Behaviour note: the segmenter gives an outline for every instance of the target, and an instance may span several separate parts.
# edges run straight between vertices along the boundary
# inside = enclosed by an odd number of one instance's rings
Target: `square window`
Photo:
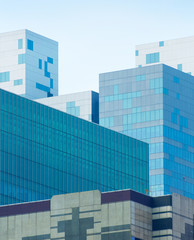
[[[53,64],[53,58],[49,57],[47,57],[47,62]]]

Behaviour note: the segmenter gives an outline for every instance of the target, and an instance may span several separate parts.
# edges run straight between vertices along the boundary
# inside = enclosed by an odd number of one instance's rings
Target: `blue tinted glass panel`
[[[168,95],[168,89],[164,88],[163,89],[163,93],[167,95]]]
[[[53,64],[53,58],[47,57],[47,62]]]
[[[39,69],[42,69],[42,59],[39,59]]]
[[[164,45],[164,41],[160,41],[159,43],[159,47],[163,47]]]
[[[53,88],[53,79],[50,79],[50,88],[54,89]]]
[[[174,76],[173,80],[175,83],[179,83],[179,78],[175,76]]]
[[[5,82],[11,81],[10,80],[10,72],[3,72],[1,73],[0,74],[0,83]]]
[[[114,94],[118,94],[118,85],[114,85]]]
[[[177,67],[178,70],[182,71],[182,64],[178,64]]]
[[[33,50],[33,41],[28,39],[27,40],[27,49],[31,50],[32,52]]]
[[[146,80],[146,75],[137,75],[136,77],[136,81],[142,81]]]
[[[148,145],[135,139],[119,134],[119,133],[68,114],[0,89],[0,127],[1,131],[0,138],[1,145],[0,152],[3,175],[6,173],[6,177],[2,180],[7,182],[3,186],[12,186],[14,181],[17,187],[16,196],[10,191],[0,189],[7,198],[12,200],[9,202],[4,198],[0,197],[0,204],[7,204],[13,201],[22,202],[27,201],[48,199],[52,196],[58,194],[78,191],[98,189],[102,192],[130,188],[145,193],[148,188],[148,164],[149,156]],[[110,126],[114,125],[114,117],[109,117],[103,120]],[[37,84],[37,87],[47,91],[48,96],[53,94],[44,86]],[[75,106],[75,114],[79,114],[77,106]],[[135,184],[133,179],[139,179]],[[157,152],[160,147],[156,145]],[[107,171],[110,175],[107,179]]]
[[[156,53],[146,54],[146,64],[150,64],[159,62],[160,60],[160,53],[158,52]]]
[[[19,54],[18,57],[18,64],[24,64],[25,62],[25,54]]]
[[[23,39],[18,39],[18,49],[23,49]]]
[[[135,56],[139,56],[139,51],[137,49],[135,52]]]
[[[49,91],[47,94],[47,97],[52,97],[53,95],[53,93],[52,95]]]
[[[46,92],[50,92],[50,88],[41,84],[37,83],[36,84],[36,88],[38,89]]]
[[[14,86],[21,85],[23,84],[23,79],[16,79],[18,80],[14,80]]]

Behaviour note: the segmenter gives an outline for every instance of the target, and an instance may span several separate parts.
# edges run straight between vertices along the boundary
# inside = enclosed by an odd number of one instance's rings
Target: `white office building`
[[[66,112],[73,115],[84,119],[95,123],[99,123],[99,95],[97,92],[91,91],[83,91],[85,92],[81,92],[63,95],[50,98],[46,98],[35,100],[38,102],[61,111]]]
[[[138,67],[152,65],[156,63],[163,63],[186,73],[188,73],[194,75],[194,35],[193,37],[189,37],[171,40],[163,41],[139,45],[136,46],[135,57],[136,55],[136,66]]]
[[[5,33],[0,34],[0,88],[14,93],[25,97],[31,99],[35,99],[53,96],[58,96],[58,44],[57,42],[45,37],[27,30],[19,30],[16,31]]]

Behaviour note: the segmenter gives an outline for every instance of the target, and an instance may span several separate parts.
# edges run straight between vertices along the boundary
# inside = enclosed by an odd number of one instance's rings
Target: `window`
[[[173,80],[175,83],[179,83],[179,78],[175,76],[174,76]]]
[[[141,81],[146,80],[146,75],[137,75],[136,77],[136,81]]]
[[[118,94],[118,85],[114,85],[114,94]]]
[[[157,53],[146,54],[146,64],[156,63],[160,61],[160,53],[159,52],[155,52]]]
[[[42,69],[42,59],[39,59],[39,69]]]
[[[50,88],[54,89],[53,88],[53,79],[51,77],[50,82]]]
[[[18,80],[14,80],[14,86],[21,85],[23,84],[23,79],[16,79]]]
[[[124,99],[123,102],[123,109],[131,108],[132,104],[131,103],[131,99]]]
[[[182,64],[177,64],[177,69],[181,71],[182,71]]]
[[[36,84],[36,88],[38,89],[46,92],[50,92],[50,88],[41,84],[37,83]]]
[[[168,89],[164,88],[163,89],[163,93],[167,95],[168,95]]]
[[[163,47],[164,45],[164,41],[160,41],[159,43],[159,47]]]
[[[53,58],[47,57],[47,62],[53,64]]]
[[[10,80],[10,73],[8,72],[4,72],[0,73],[0,83],[5,82],[11,81]]]
[[[135,52],[135,56],[139,56],[139,51],[137,49]]]
[[[18,49],[22,49],[23,47],[23,39],[18,39]]]
[[[24,64],[25,62],[25,54],[19,54],[18,57],[18,64]]]
[[[175,123],[176,125],[177,123],[177,114],[175,113],[171,113],[171,122]]]
[[[27,49],[31,50],[32,52],[33,50],[33,41],[28,39],[27,40]]]

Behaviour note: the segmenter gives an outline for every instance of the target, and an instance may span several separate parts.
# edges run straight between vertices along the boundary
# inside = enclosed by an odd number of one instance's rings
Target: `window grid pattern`
[[[0,120],[1,140],[1,161],[0,168],[1,186],[0,190],[1,194],[0,204],[9,204],[11,203],[47,199],[56,194],[97,189],[101,191],[108,191],[129,188],[145,193],[148,186],[148,145],[142,142],[94,124],[29,100],[5,91],[0,90],[0,98],[1,116]]]
[[[112,118],[113,125],[111,128],[130,136],[147,142],[150,146],[149,148],[151,165],[150,172],[150,176],[154,176],[150,180],[150,191],[151,195],[155,196],[172,193],[176,191],[194,199],[194,156],[193,152],[194,146],[194,127],[192,123],[194,120],[194,113],[193,100],[194,92],[193,83],[194,77],[183,73],[165,65],[161,64],[142,68],[132,69],[102,74],[100,76],[100,124],[102,119]],[[141,92],[140,96],[132,98],[130,108],[123,109],[121,100],[117,96],[112,97],[113,87],[115,83],[119,86],[119,96],[131,96],[136,92]],[[163,169],[169,171],[170,177],[163,174],[163,178],[157,177]],[[146,80],[139,82],[136,80],[137,76],[146,75]],[[183,182],[183,175],[186,180]],[[176,181],[180,183],[177,186]],[[161,167],[159,172],[159,165]]]
[[[160,62],[160,53],[159,52],[155,52],[157,53],[146,54],[146,64],[150,64]]]
[[[9,82],[10,80],[10,72],[1,72],[0,75],[0,83],[5,82]]]

